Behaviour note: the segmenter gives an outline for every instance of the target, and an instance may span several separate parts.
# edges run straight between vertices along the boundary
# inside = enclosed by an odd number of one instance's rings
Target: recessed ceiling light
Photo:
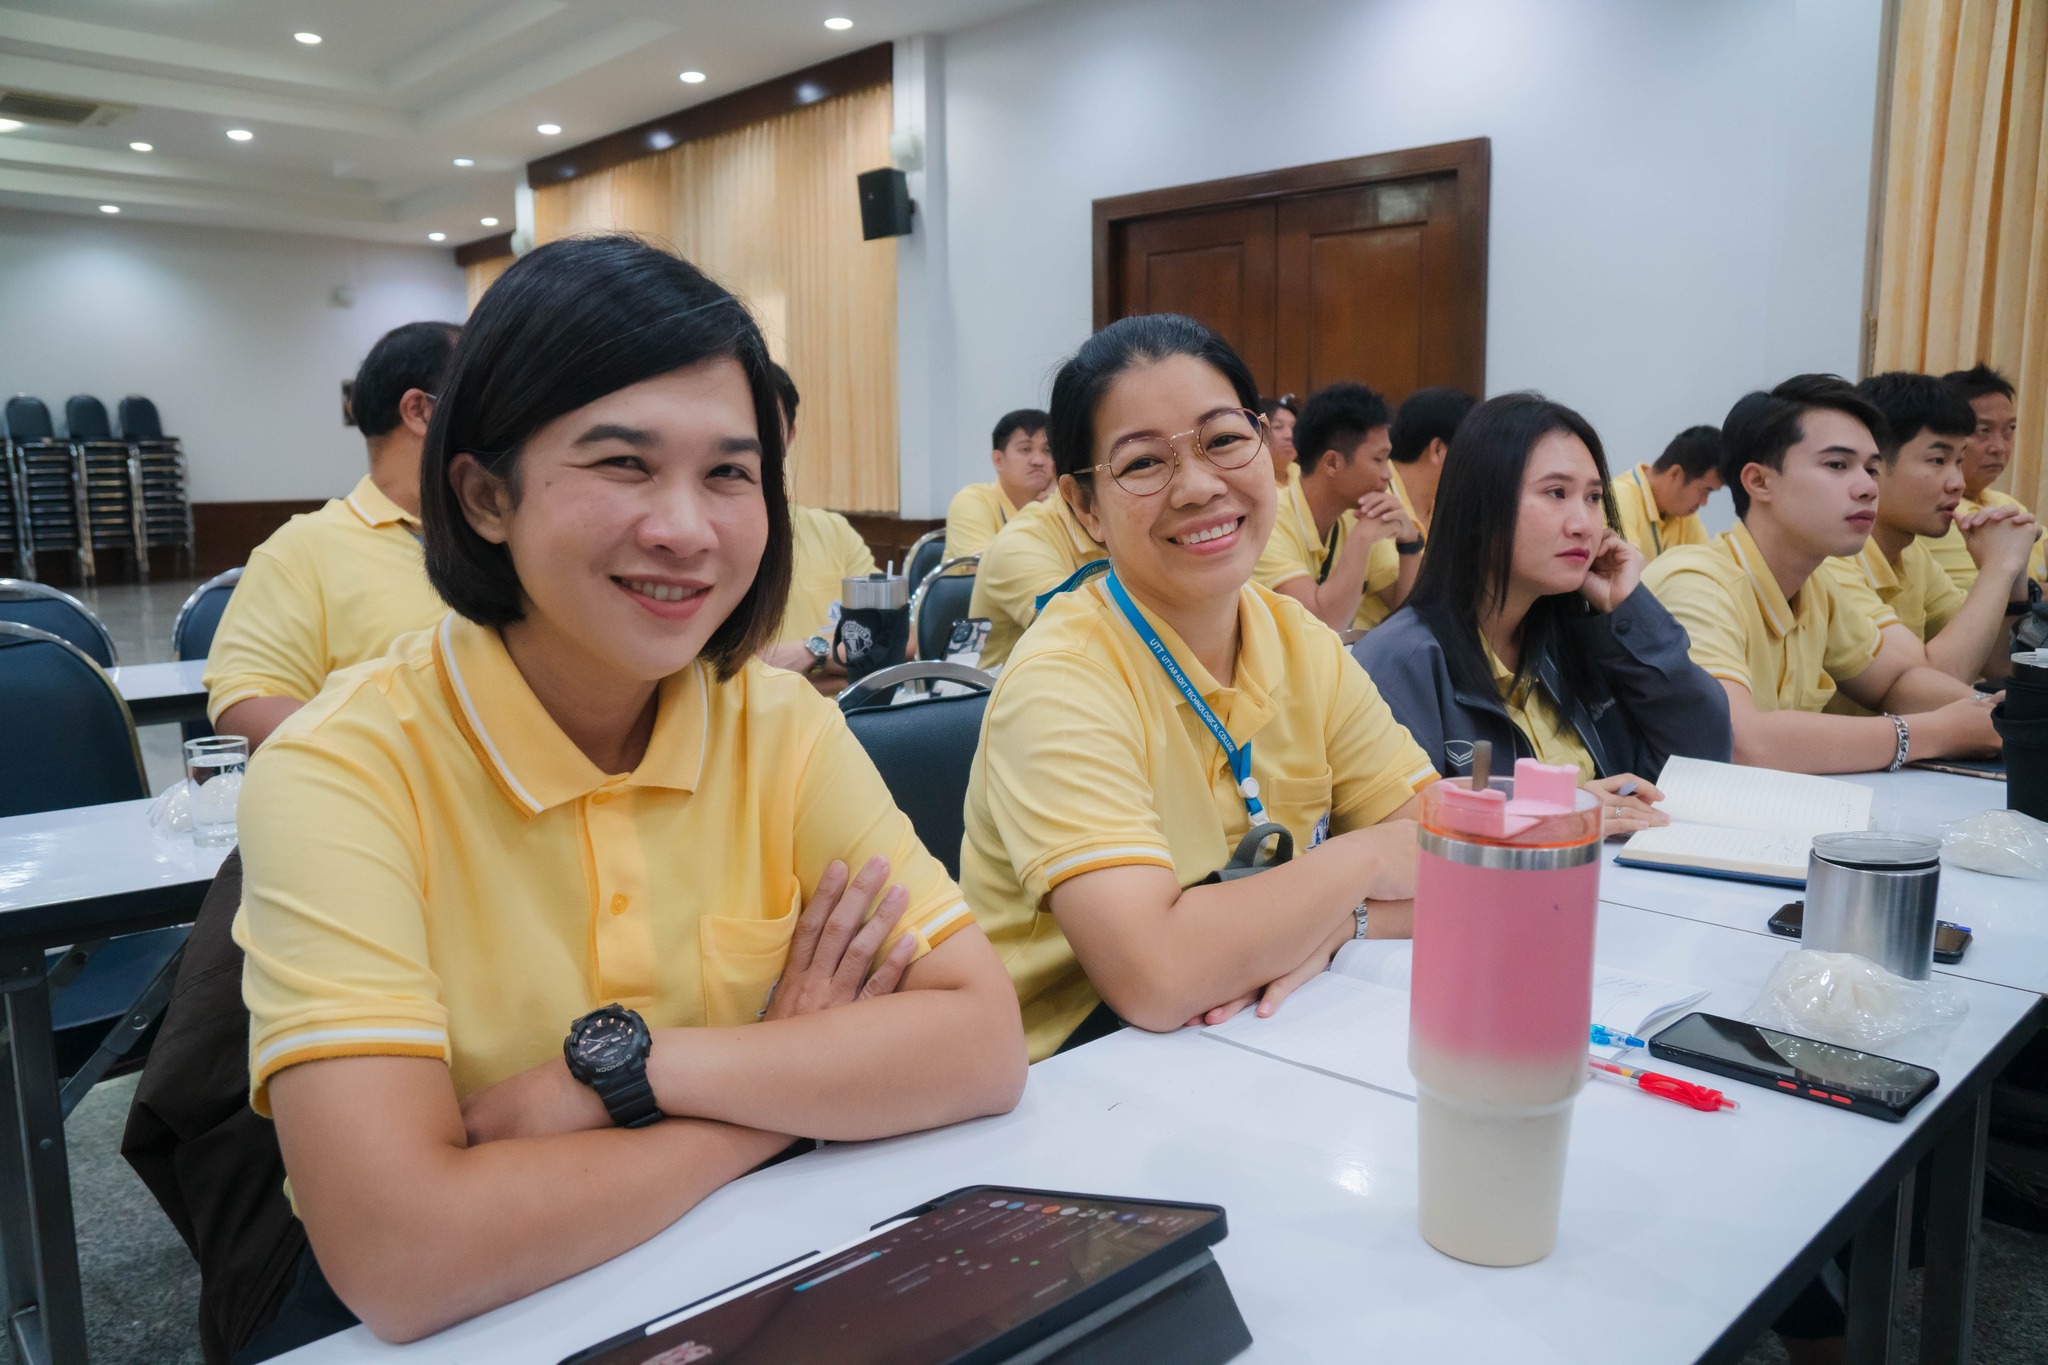
[[[849,29],[854,25],[852,20],[842,17],[835,17],[824,20],[824,26],[833,31],[844,31]]]
[[[110,204],[103,204],[99,206],[99,211],[105,214],[118,214],[122,211],[119,206]]]
[[[294,34],[295,40],[304,45],[319,45],[322,41],[322,36],[316,33],[302,31]]]
[[[254,136],[253,132],[246,129],[237,128],[228,130],[225,135],[231,140],[245,143],[252,140]]]
[[[24,126],[21,121],[7,118],[0,118],[0,133],[9,133],[18,130]]]
[[[136,141],[129,144],[130,149],[137,152],[144,153],[152,152],[154,149],[153,144],[146,142]]]
[[[446,232],[436,232],[428,233],[428,240],[435,242],[441,242],[446,240]]]
[[[494,216],[487,216],[480,219],[480,225],[487,227],[495,227],[499,225],[499,219]]]
[[[476,164],[472,158],[464,157],[458,157],[453,159],[453,164],[457,167],[472,167]]]
[[[559,125],[551,123],[542,123],[537,126],[537,130],[540,134],[548,136],[558,135],[562,130]]]
[[[680,80],[685,83],[695,84],[704,82],[707,78],[704,72],[693,70],[687,70],[680,73]]]

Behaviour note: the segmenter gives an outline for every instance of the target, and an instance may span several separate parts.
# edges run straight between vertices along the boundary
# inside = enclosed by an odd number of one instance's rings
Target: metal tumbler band
[[[1524,847],[1476,843],[1444,836],[1425,827],[1417,830],[1421,850],[1458,864],[1496,870],[1530,871],[1553,870],[1580,866],[1597,860],[1601,847],[1600,839],[1576,844],[1550,847]]]

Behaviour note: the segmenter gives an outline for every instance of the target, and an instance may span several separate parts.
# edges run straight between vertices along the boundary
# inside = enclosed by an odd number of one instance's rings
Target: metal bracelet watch
[[[572,1077],[595,1091],[617,1127],[638,1128],[659,1121],[664,1115],[657,1104],[645,1068],[651,1049],[651,1034],[639,1013],[614,1003],[590,1012],[572,1023],[562,1049]]]
[[[1897,743],[1894,757],[1886,770],[1890,772],[1898,771],[1907,763],[1910,746],[1910,733],[1908,723],[1904,718],[1890,713],[1885,713],[1895,726]]]
[[[831,650],[830,642],[823,635],[811,635],[804,640],[804,645],[811,656],[811,661],[805,672],[806,676],[816,673],[824,667],[830,658]]]
[[[1354,919],[1354,940],[1361,940],[1367,938],[1368,914],[1368,903],[1363,899],[1355,905],[1352,912]]]

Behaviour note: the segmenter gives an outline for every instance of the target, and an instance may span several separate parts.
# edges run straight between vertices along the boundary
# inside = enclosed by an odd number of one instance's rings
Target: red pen
[[[1716,1090],[1666,1075],[1607,1061],[1596,1057],[1589,1057],[1589,1066],[1593,1074],[1705,1112],[1739,1109],[1739,1103]]]

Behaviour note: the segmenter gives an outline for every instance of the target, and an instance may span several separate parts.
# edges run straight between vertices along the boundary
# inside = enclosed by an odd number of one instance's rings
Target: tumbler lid
[[[1862,831],[1816,835],[1812,843],[1813,854],[1831,864],[1854,870],[1883,871],[1907,871],[1938,865],[1941,846],[1939,838],[1923,835]]]
[[[842,582],[841,605],[847,609],[891,609],[907,606],[910,594],[908,579],[904,576],[878,572],[867,575],[844,578]]]

